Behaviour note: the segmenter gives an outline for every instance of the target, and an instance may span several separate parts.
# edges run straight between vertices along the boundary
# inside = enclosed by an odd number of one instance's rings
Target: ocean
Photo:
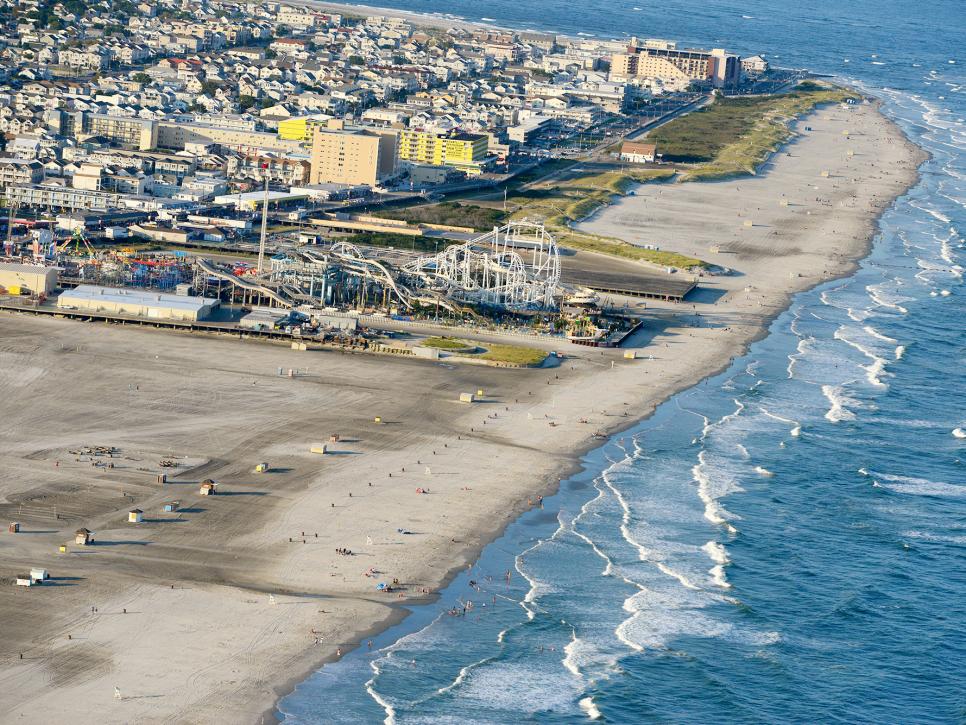
[[[831,74],[883,99],[885,112],[933,157],[922,166],[920,183],[883,214],[871,253],[854,275],[800,294],[749,352],[726,371],[667,401],[652,417],[587,456],[583,472],[564,482],[559,493],[511,525],[431,606],[417,607],[404,622],[311,676],[279,704],[279,716],[287,723],[414,723],[729,722],[963,723],[966,719],[966,295],[963,282],[966,181],[965,9],[959,0],[764,2],[563,2],[384,0],[383,5],[426,13],[445,12],[516,28],[615,37],[628,34],[767,55],[774,64]]]

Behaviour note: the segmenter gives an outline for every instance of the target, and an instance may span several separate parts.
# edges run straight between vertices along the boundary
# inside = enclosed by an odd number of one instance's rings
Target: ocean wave
[[[859,402],[845,394],[845,390],[842,386],[836,385],[822,385],[822,393],[827,399],[831,406],[824,417],[831,422],[835,423],[855,420],[856,414],[845,406],[857,404]]]
[[[872,362],[868,365],[862,366],[866,373],[866,378],[871,385],[882,388],[887,387],[881,378],[886,374],[885,367],[888,360],[877,354],[875,350],[854,338],[861,331],[843,325],[838,328],[833,335],[834,339],[844,342],[860,352]],[[871,331],[872,336],[879,339],[883,337],[872,330],[871,326],[866,326],[862,331]],[[884,338],[891,343],[897,342],[889,338]]]
[[[869,285],[865,288],[873,302],[882,307],[895,310],[902,314],[908,313],[908,309],[899,304],[913,299],[889,291],[885,289],[885,283],[876,285]]]
[[[699,497],[704,504],[704,517],[713,524],[724,526],[731,534],[736,534],[737,530],[729,519],[732,515],[720,504],[714,491],[715,487],[707,472],[707,464],[705,450],[698,453],[698,463],[692,467],[692,476],[697,485]],[[724,492],[718,494],[724,495]]]
[[[759,408],[764,415],[775,420],[791,425],[790,435],[797,437],[801,431],[801,425],[799,421],[776,414],[772,412],[763,406],[759,406]]]
[[[588,696],[579,700],[578,704],[580,708],[587,716],[591,720],[597,720],[601,718],[601,713],[594,702],[593,698]]]
[[[950,543],[959,545],[966,544],[966,535],[957,536],[937,534],[915,530],[902,532],[901,536],[909,538],[938,543]]]
[[[701,547],[714,563],[708,572],[714,584],[723,589],[729,589],[733,586],[727,581],[725,568],[731,561],[724,546],[718,542],[713,540],[708,542]]]
[[[870,470],[867,474],[879,482],[880,486],[898,493],[914,495],[959,498],[966,497],[966,485],[961,485],[935,481],[924,478],[885,473]]]
[[[794,367],[810,350],[810,344],[814,341],[813,337],[799,339],[796,349],[796,353],[787,355],[789,362],[786,369],[788,379],[794,378]]]

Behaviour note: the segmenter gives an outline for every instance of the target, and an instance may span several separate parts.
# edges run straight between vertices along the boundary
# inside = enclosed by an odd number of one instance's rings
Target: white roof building
[[[165,319],[185,321],[196,321],[206,319],[219,304],[219,300],[212,298],[168,294],[150,290],[106,287],[94,285],[80,285],[74,289],[64,292],[58,297],[57,306],[61,308],[142,317],[153,319]]]

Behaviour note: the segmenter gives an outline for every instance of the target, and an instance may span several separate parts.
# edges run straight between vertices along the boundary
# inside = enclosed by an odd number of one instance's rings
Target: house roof
[[[621,153],[628,153],[648,155],[654,154],[656,151],[656,144],[629,141],[625,141],[621,147]]]

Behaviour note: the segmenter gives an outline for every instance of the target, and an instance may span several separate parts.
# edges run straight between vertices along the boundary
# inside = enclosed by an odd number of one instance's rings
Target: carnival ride
[[[475,315],[483,308],[523,314],[556,308],[560,295],[560,263],[556,242],[541,224],[516,220],[463,244],[455,244],[434,255],[414,256],[394,250],[363,248],[347,242],[337,242],[326,248],[303,247],[294,252],[273,256],[270,269],[259,275],[257,269],[228,268],[203,259],[197,261],[196,289],[209,289],[212,281],[230,283],[244,300],[290,307],[305,303],[366,305],[367,300],[379,301],[377,306],[410,310],[420,306],[442,308],[455,313]]]

